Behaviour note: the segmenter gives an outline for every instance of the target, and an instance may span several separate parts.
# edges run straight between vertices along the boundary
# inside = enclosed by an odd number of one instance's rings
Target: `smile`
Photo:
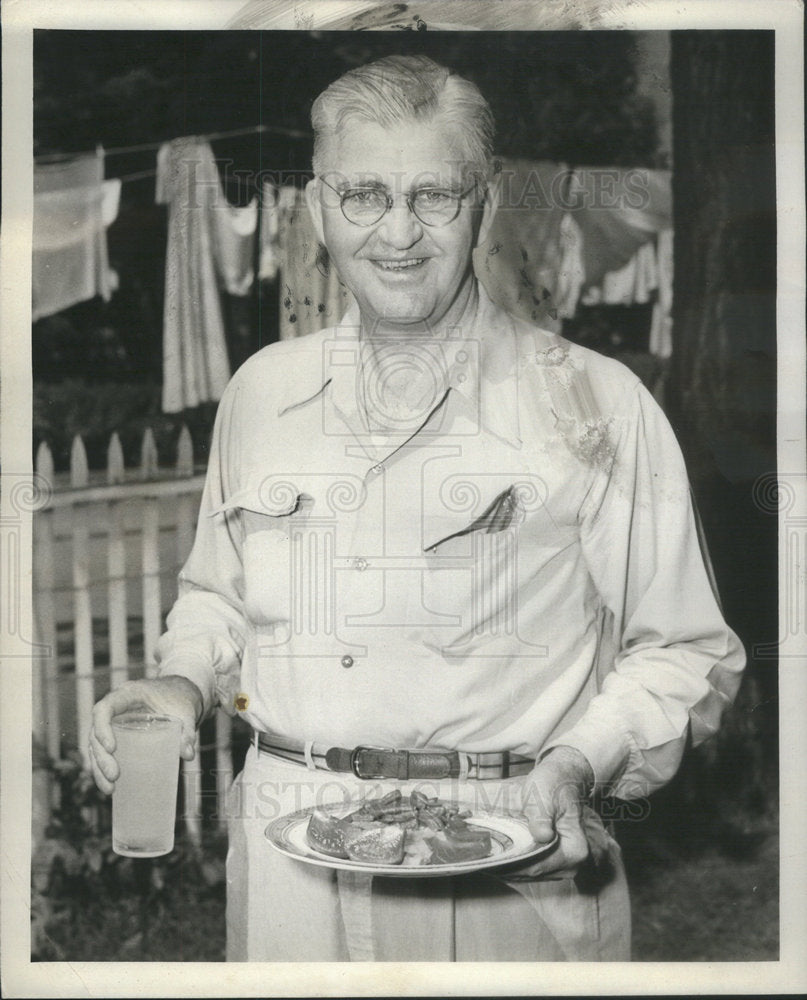
[[[371,263],[385,271],[399,271],[414,268],[424,263],[427,258],[411,258],[403,260],[375,260]]]

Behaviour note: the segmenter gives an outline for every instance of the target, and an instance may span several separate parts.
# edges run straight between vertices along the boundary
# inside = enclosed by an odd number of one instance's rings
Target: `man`
[[[488,231],[495,207],[491,112],[475,86],[423,57],[390,57],[346,74],[319,97],[312,110],[315,177],[306,190],[315,227],[357,305],[337,328],[264,349],[237,372],[220,405],[195,545],[181,576],[181,592],[159,647],[160,678],[121,686],[96,705],[91,745],[96,781],[109,792],[117,774],[109,719],[137,703],[183,719],[183,757],[193,758],[196,726],[215,704],[244,715],[257,739],[232,790],[228,865],[228,957],[233,960],[621,960],[629,957],[629,909],[619,851],[588,804],[595,787],[629,799],[645,795],[675,774],[689,733],[695,743],[714,732],[737,687],[745,658],[738,640],[723,622],[699,544],[682,458],[666,420],[638,380],[620,365],[504,314],[488,299],[472,273],[471,253]],[[270,820],[300,808],[425,786],[471,807],[522,810],[536,842],[558,845],[521,866],[453,878],[382,878],[303,863],[275,852],[263,833]]]

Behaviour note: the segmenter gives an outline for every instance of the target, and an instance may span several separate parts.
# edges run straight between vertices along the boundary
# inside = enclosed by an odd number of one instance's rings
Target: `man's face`
[[[484,189],[474,188],[463,198],[457,218],[440,228],[423,224],[409,208],[405,197],[421,188],[440,188],[458,192],[466,191],[471,182],[445,126],[413,122],[388,128],[363,121],[349,124],[333,141],[323,178],[340,191],[350,187],[382,187],[395,199],[392,207],[377,223],[364,228],[348,221],[341,212],[339,195],[316,180],[308,186],[309,203],[316,227],[341,278],[357,299],[364,324],[394,326],[435,325],[457,313],[472,280],[471,255],[489,206],[482,207]]]

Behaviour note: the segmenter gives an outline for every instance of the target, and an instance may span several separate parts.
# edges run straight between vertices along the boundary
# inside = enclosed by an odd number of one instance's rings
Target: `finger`
[[[93,728],[100,744],[109,754],[114,753],[116,743],[111,723],[114,717],[131,709],[148,703],[148,691],[135,681],[124,684],[120,687],[110,692],[93,707]]]
[[[105,794],[110,795],[114,790],[114,784],[108,780],[100,768],[95,756],[92,746],[89,749],[89,754],[91,769],[94,781],[99,790]]]
[[[196,755],[197,735],[195,728],[189,728],[187,721],[183,719],[180,753],[180,757],[184,760],[189,761],[193,761]]]
[[[113,755],[108,752],[100,742],[93,730],[91,730],[89,742],[89,748],[92,758],[103,775],[109,782],[114,782],[119,776],[119,767],[117,762]]]

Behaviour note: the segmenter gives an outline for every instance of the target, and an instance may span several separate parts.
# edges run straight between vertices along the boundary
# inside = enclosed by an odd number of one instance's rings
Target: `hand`
[[[559,844],[552,852],[529,867],[522,875],[531,879],[552,875],[557,878],[572,876],[589,856],[590,848],[584,829],[584,804],[594,784],[594,774],[588,761],[581,752],[571,747],[560,746],[554,749],[537,764],[522,786],[522,811],[527,819],[531,833],[539,843],[548,843],[558,834]]]
[[[127,682],[109,693],[94,706],[92,725],[89,738],[89,753],[94,780],[99,789],[106,794],[111,794],[119,774],[119,767],[114,757],[115,743],[111,722],[114,717],[134,709],[142,709],[179,718],[182,724],[180,755],[184,760],[194,760],[197,738],[196,730],[203,712],[203,697],[197,686],[181,676],[164,677]]]

